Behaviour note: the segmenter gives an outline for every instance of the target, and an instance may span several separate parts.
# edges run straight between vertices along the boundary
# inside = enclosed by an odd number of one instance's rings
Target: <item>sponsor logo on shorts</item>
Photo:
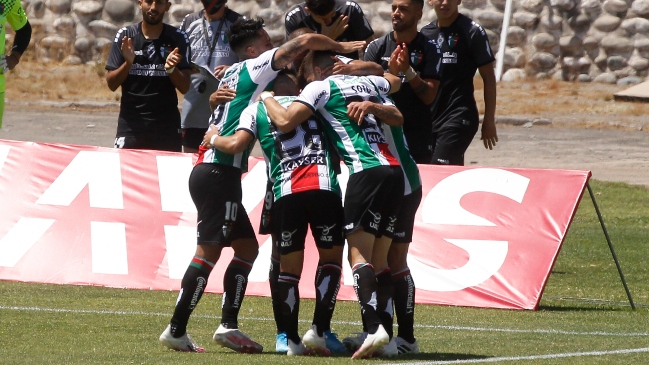
[[[333,236],[329,234],[331,229],[332,229],[337,225],[335,224],[334,224],[330,226],[322,225],[324,226],[319,226],[315,227],[322,230],[321,231],[320,241],[325,242],[333,242]]]
[[[232,226],[233,225],[229,222],[226,222],[222,227],[222,232],[224,237],[227,238],[231,232]]]
[[[368,211],[371,215],[372,213],[373,218],[373,222],[370,222],[369,224],[371,228],[379,230],[379,225],[381,221],[381,214],[379,213],[375,213],[369,210]]]
[[[289,231],[283,231],[281,234],[280,248],[281,247],[290,247],[292,244],[292,235],[298,230],[295,230],[291,232]]]

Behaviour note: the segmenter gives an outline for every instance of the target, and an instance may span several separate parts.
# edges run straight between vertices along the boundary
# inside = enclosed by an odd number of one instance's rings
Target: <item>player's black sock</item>
[[[271,293],[271,297],[273,313],[276,326],[278,334],[284,332],[285,332],[281,315],[281,305],[282,301],[279,297],[278,280],[280,273],[280,265],[279,261],[271,257],[271,263],[269,271],[269,284]]]
[[[335,307],[337,294],[340,288],[341,266],[336,263],[326,263],[318,266],[317,274],[315,279],[316,299],[313,323],[317,328],[318,336],[322,336],[323,332],[330,330],[331,321]]]
[[[300,343],[301,340],[298,331],[299,307],[300,302],[298,285],[299,285],[300,276],[294,275],[289,273],[281,272],[278,280],[279,298],[281,298],[282,319],[284,323],[284,328],[287,334],[287,337],[296,344]]]
[[[415,340],[414,333],[414,320],[415,298],[415,288],[414,281],[410,273],[409,267],[395,274],[392,277],[394,285],[394,305],[399,329],[398,330],[398,336],[413,344]]]
[[[223,297],[222,316],[221,323],[225,328],[234,329],[238,328],[238,315],[246,290],[248,280],[248,276],[252,268],[252,263],[247,262],[234,256],[225,272],[223,279],[223,284],[224,290]]]
[[[387,268],[376,274],[377,286],[377,312],[386,331],[391,339],[393,336],[393,305],[392,298],[394,289],[390,269]]]
[[[170,322],[172,336],[177,338],[185,334],[188,321],[191,314],[201,298],[207,284],[208,278],[215,264],[198,257],[194,257],[187,269],[181,283],[181,290],[178,297],[173,316]]]
[[[354,280],[354,289],[358,298],[364,323],[365,323],[370,334],[374,334],[377,330],[381,322],[376,310],[375,303],[377,292],[377,282],[372,265],[368,263],[360,263],[362,264],[357,264],[352,268]]]

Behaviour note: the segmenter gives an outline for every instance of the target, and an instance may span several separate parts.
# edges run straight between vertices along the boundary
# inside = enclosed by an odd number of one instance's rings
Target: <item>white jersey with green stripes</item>
[[[272,82],[280,70],[272,70],[272,61],[277,48],[274,48],[253,59],[249,59],[235,64],[227,69],[220,85],[228,85],[231,90],[236,90],[236,96],[232,101],[218,106],[210,119],[210,125],[214,124],[222,136],[230,136],[236,132],[239,122],[239,118],[245,108],[255,101],[261,92],[272,88]],[[241,153],[233,155],[222,152],[215,148],[199,150],[199,158],[197,163],[214,163],[232,166],[239,168],[243,171],[247,171],[248,159],[252,145]]]
[[[325,135],[331,140],[334,147],[352,174],[374,167],[389,165],[398,166],[398,161],[389,150],[387,143],[379,125],[379,121],[371,114],[366,115],[361,124],[351,120],[347,114],[347,105],[356,101],[371,101],[395,107],[388,95],[390,84],[385,78],[376,76],[357,76],[333,75],[322,81],[313,82],[306,86],[295,102],[302,103],[311,108],[322,122]]]
[[[254,103],[247,107],[241,115],[238,130],[242,129],[254,134],[259,141],[270,173],[270,178],[273,183],[273,192],[276,201],[282,197],[292,194],[312,190],[326,190],[342,195],[338,182],[319,122],[314,118],[310,118],[299,125],[292,132],[282,133],[270,119],[263,103]],[[297,97],[292,96],[279,96],[274,98],[286,109]]]
[[[404,196],[410,194],[415,190],[421,187],[422,184],[420,174],[416,163],[410,154],[406,140],[401,126],[384,126],[383,130],[391,152],[398,160],[404,175]]]

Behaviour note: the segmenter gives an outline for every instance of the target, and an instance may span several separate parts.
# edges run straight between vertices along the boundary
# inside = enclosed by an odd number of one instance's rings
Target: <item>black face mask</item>
[[[227,0],[202,0],[202,2],[206,11],[209,15],[212,15],[218,12],[227,2]]]

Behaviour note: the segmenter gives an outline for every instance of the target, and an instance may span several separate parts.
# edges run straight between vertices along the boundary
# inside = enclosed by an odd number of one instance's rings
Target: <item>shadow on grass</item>
[[[398,357],[399,361],[404,360],[418,360],[441,361],[448,361],[471,360],[486,359],[491,357],[491,356],[460,353],[421,353],[417,354],[399,355]]]

